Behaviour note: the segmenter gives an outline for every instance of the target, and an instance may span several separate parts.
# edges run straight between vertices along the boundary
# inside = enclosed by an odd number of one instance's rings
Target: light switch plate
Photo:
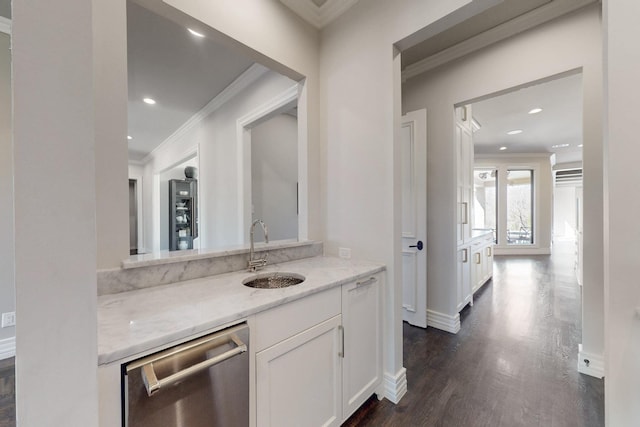
[[[340,258],[349,259],[351,258],[351,249],[349,248],[339,248],[338,254]]]
[[[15,312],[9,312],[5,313],[2,313],[2,317],[1,326],[3,328],[14,326],[15,326]]]

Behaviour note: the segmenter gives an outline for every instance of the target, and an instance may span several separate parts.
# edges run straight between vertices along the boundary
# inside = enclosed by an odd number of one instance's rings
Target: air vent
[[[570,169],[566,170],[559,170],[555,172],[555,181],[556,185],[563,184],[571,184],[573,185],[582,183],[582,169]]]

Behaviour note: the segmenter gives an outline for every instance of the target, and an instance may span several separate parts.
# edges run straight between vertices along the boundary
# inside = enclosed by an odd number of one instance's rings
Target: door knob
[[[408,246],[411,248],[416,248],[420,251],[422,250],[424,246],[422,241],[418,241],[416,245],[412,245]]]

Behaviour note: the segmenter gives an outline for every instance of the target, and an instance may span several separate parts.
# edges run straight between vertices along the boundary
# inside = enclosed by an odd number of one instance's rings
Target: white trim
[[[551,248],[547,247],[542,248],[538,247],[528,247],[524,245],[513,245],[513,247],[507,247],[509,248],[494,246],[494,255],[505,255],[509,256],[526,255],[551,255]]]
[[[15,337],[11,337],[6,339],[0,340],[0,360],[8,359],[15,356],[16,346],[16,342]]]
[[[457,334],[460,330],[460,316],[458,312],[453,316],[448,315],[431,310],[427,309],[427,326],[442,330],[450,333]]]
[[[129,173],[129,180],[132,180],[136,182],[136,193],[137,215],[137,247],[138,253],[146,253],[145,246],[145,229],[144,218],[145,220],[144,211],[144,199],[143,195],[145,190],[144,185],[144,169],[141,173]]]
[[[542,24],[596,2],[596,0],[554,1],[546,4],[468,39],[408,66],[402,72],[402,82],[442,65],[498,42],[533,28]]]
[[[145,164],[154,158],[155,153],[162,149],[163,147],[181,139],[184,135],[196,126],[200,124],[203,120],[241,92],[269,71],[269,69],[257,63],[255,63],[239,76],[228,86],[199,111],[190,118],[153,150],[142,159],[141,163]]]
[[[577,366],[578,372],[594,377],[599,378],[604,378],[604,356],[592,353],[584,352],[583,349],[582,344],[579,344],[578,360],[578,364]]]
[[[360,0],[328,0],[320,7],[316,6],[311,0],[279,0],[284,4],[305,20],[318,29],[321,29],[330,23],[358,2]]]
[[[0,32],[6,34],[11,35],[11,31],[12,23],[11,19],[9,19],[5,17],[0,16]]]
[[[238,197],[238,212],[242,213],[244,219],[238,223],[238,242],[245,242],[245,230],[248,230],[251,220],[251,209],[245,209],[245,206],[250,206],[252,198],[251,187],[251,132],[251,128],[263,122],[276,115],[286,111],[299,99],[300,84],[296,83],[273,98],[236,120],[238,188],[238,193],[244,197]],[[300,138],[298,138],[298,146],[300,146]]]
[[[398,404],[407,391],[407,387],[406,368],[402,367],[395,375],[385,372],[383,376],[384,390],[384,396],[393,403]]]

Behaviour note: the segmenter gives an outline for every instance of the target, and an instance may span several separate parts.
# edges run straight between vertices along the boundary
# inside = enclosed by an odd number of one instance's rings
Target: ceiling
[[[129,156],[131,160],[141,160],[216,96],[253,64],[251,60],[215,43],[207,37],[197,37],[189,33],[187,29],[130,1],[127,3],[128,83],[128,134],[133,138],[129,142]],[[148,105],[142,101],[147,96],[157,101],[156,105]]]
[[[487,99],[472,104],[473,117],[482,127],[473,134],[475,153],[489,155],[519,153],[555,153],[557,163],[582,161],[582,148],[577,146],[582,143],[582,74],[575,74],[569,76],[541,83]],[[542,112],[535,114],[527,114],[533,108],[542,108]],[[524,132],[516,135],[508,135],[507,132],[519,129]],[[553,145],[569,144],[569,146],[553,148]],[[499,147],[508,147],[503,152]]]

